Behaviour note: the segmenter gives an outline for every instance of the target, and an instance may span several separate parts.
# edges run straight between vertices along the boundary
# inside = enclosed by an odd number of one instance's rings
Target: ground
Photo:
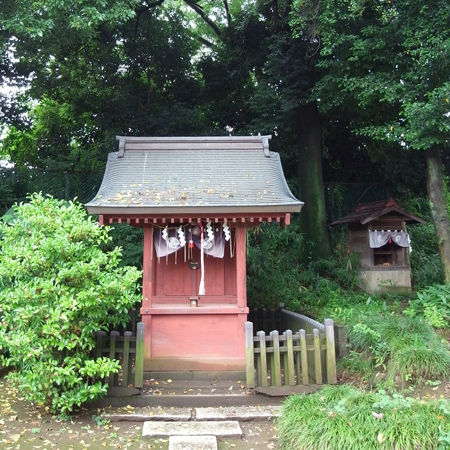
[[[67,450],[111,448],[118,449],[155,449],[166,450],[168,446],[168,439],[147,440],[141,437],[142,423],[118,422],[119,423],[102,424],[99,417],[103,409],[92,409],[86,408],[72,416],[70,421],[62,421],[48,413],[42,408],[32,406],[21,396],[19,391],[3,378],[0,382],[0,448],[7,450],[26,449],[56,449]],[[243,439],[227,439],[219,440],[219,450],[233,449],[238,450],[260,449],[265,448],[272,449],[276,447],[277,439],[277,431],[274,423],[265,421],[241,423],[244,435]]]
[[[59,419],[46,412],[44,408],[34,407],[22,397],[18,389],[15,388],[4,377],[0,381],[0,448],[5,450],[40,449],[49,449],[74,450],[107,448],[112,449],[151,449],[168,450],[168,439],[147,440],[141,437],[142,429],[142,423],[126,422],[102,423],[100,416],[104,410],[103,408],[84,408],[79,412],[72,415],[71,420],[65,421]],[[219,450],[241,450],[274,449],[277,445],[277,432],[276,423],[269,421],[259,422],[240,422],[244,434],[242,439],[219,439]],[[438,385],[428,385],[408,391],[409,396],[430,398],[450,398],[450,384],[442,382]],[[356,382],[342,372],[339,377],[341,382]],[[130,406],[126,406],[119,409],[123,412],[128,410],[132,412],[134,408]],[[107,408],[107,412],[111,412],[111,408]]]

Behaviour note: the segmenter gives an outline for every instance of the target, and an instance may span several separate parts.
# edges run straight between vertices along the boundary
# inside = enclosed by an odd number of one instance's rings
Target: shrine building
[[[128,137],[118,136],[119,150],[109,154],[102,184],[95,198],[86,205],[89,213],[99,215],[100,224],[109,225],[121,223],[143,228],[143,278],[141,315],[145,328],[145,371],[243,371],[245,367],[244,325],[248,312],[246,289],[246,230],[263,222],[274,222],[284,226],[289,225],[291,213],[300,213],[303,203],[293,196],[285,180],[279,154],[269,150],[269,136],[183,137]]]
[[[389,198],[385,200],[362,204],[358,205],[351,213],[344,217],[331,223],[331,226],[348,224],[349,251],[359,255],[361,267],[360,276],[360,286],[368,292],[395,291],[411,291],[411,273],[410,260],[411,244],[406,225],[425,223],[423,219],[400,207],[393,199]]]

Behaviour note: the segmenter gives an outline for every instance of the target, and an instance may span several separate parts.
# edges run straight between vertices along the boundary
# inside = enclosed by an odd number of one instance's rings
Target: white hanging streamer
[[[209,221],[208,220],[206,230],[208,239],[209,241],[213,241],[214,239],[214,232],[211,226],[211,222]]]
[[[225,238],[225,241],[229,241],[231,236],[229,228],[227,224],[225,222],[222,226]]]
[[[185,236],[184,232],[181,225],[180,226],[177,231],[178,233],[179,243],[181,247],[184,247],[186,243]]]
[[[204,271],[204,252],[203,243],[204,239],[203,234],[203,227],[204,226],[200,225],[201,233],[201,243],[200,247],[201,263],[201,278],[199,286],[199,296],[201,295],[205,295]]]
[[[162,237],[167,243],[168,241],[168,227],[166,226],[162,232]]]

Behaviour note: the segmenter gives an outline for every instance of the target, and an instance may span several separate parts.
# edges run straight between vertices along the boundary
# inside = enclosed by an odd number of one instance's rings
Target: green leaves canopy
[[[312,92],[312,96],[320,99],[320,106],[323,111],[343,110],[353,111],[356,129],[359,134],[379,141],[394,142],[407,148],[418,149],[428,149],[434,146],[448,146],[448,136],[450,131],[449,108],[450,86],[448,80],[450,48],[450,30],[448,23],[450,7],[447,1],[433,0],[424,3],[418,0],[385,1],[367,0],[330,0],[318,3],[314,0],[296,1],[296,12],[292,19],[292,25],[297,32],[307,32],[320,48],[318,67],[322,70],[322,75]]]

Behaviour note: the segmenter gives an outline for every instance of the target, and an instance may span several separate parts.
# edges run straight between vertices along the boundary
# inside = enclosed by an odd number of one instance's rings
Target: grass
[[[346,385],[335,387],[327,386],[317,393],[307,396],[291,396],[284,403],[278,425],[279,433],[279,445],[281,449],[297,450],[304,449],[344,449],[348,450],[355,449],[394,449],[410,450],[444,448],[449,442],[449,419],[448,402],[441,400],[437,402],[427,402],[404,397],[398,394],[389,396],[382,392],[369,392],[361,391]]]
[[[341,368],[361,377],[367,381],[374,377],[376,373],[384,373],[385,377],[378,377],[378,381],[385,380],[388,387],[392,387],[399,382],[407,381],[420,382],[428,379],[445,378],[450,377],[450,356],[447,343],[421,316],[406,315],[402,311],[406,303],[402,297],[390,295],[385,297],[359,293],[348,296],[344,295],[334,301],[333,297],[325,306],[315,308],[312,315],[321,319],[328,316],[333,318],[336,322],[345,324],[352,349],[351,355],[340,362]]]
[[[450,374],[450,354],[446,343],[423,319],[416,317],[408,317],[403,315],[387,314],[366,317],[365,323],[358,323],[349,328],[349,337],[356,351],[371,353],[374,367],[378,370],[386,369],[386,380],[389,384],[393,384],[395,378],[399,377],[403,380],[423,381],[427,379],[442,378],[448,378]]]

